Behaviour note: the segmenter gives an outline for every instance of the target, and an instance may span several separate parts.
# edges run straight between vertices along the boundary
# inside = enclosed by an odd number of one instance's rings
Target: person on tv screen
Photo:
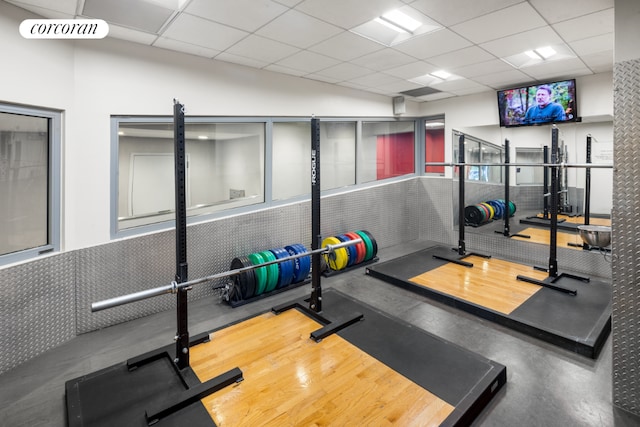
[[[538,87],[535,100],[536,104],[530,107],[525,114],[524,122],[528,124],[532,124],[554,122],[560,122],[566,119],[564,108],[559,103],[552,101],[552,90],[550,86],[547,85],[543,85]]]

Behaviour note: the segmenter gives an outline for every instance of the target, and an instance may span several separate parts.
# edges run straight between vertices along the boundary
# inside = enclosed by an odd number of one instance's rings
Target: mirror
[[[586,223],[586,210],[589,210],[588,221],[590,225],[610,225],[612,202],[613,168],[590,168],[589,185],[586,168],[566,167],[559,170],[558,245],[573,247],[580,250],[583,243],[577,232],[577,225]],[[544,146],[548,146],[548,157],[551,164],[551,126],[504,128],[497,126],[481,126],[455,129],[451,137],[454,163],[458,161],[459,134],[465,134],[465,163],[503,163],[505,159],[504,145],[505,139],[509,140],[509,163],[544,163]],[[467,166],[465,184],[465,233],[476,233],[494,236],[498,239],[504,238],[504,220],[502,215],[507,209],[498,202],[505,199],[505,168],[497,166]],[[548,196],[545,212],[544,168],[533,166],[511,166],[509,170],[509,199],[514,206],[510,206],[510,210],[515,210],[509,220],[509,230],[514,239],[533,244],[548,244],[548,233],[545,241],[526,233],[540,229],[549,230],[548,225],[535,223],[549,220],[550,200]],[[590,139],[592,164],[613,164],[613,121],[605,121],[559,125],[559,154],[558,163],[583,164],[587,163],[587,146]],[[458,171],[453,174],[454,183],[453,188],[454,229],[458,228]],[[549,190],[551,185],[550,172],[547,167]],[[518,233],[528,237],[517,237]],[[560,236],[561,232],[569,236]]]

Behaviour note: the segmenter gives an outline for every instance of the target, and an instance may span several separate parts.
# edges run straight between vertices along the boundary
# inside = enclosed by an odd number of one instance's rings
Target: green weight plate
[[[358,234],[365,244],[366,250],[366,254],[364,260],[365,261],[367,261],[373,258],[373,245],[367,234],[362,231],[355,231],[356,234]]]
[[[265,267],[267,274],[266,284],[264,292],[271,292],[276,288],[278,280],[279,273],[278,264],[272,264]],[[269,261],[276,261],[276,256],[270,251],[264,251],[259,253],[266,262]]]
[[[265,290],[267,282],[267,271],[265,267],[260,267],[253,270],[256,278],[256,287],[254,295],[256,296],[262,294]],[[253,253],[247,256],[253,265],[261,264],[265,262],[264,258],[258,253]]]
[[[359,230],[366,234],[370,241],[372,245],[372,254],[370,259],[373,259],[377,254],[378,250],[378,246],[376,241],[373,235],[369,232],[365,230]]]

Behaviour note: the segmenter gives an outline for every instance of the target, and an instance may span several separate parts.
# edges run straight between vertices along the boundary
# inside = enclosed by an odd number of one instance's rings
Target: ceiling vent
[[[426,86],[424,87],[410,90],[406,91],[400,93],[407,96],[416,97],[424,96],[442,92],[442,91],[435,89],[431,87]]]

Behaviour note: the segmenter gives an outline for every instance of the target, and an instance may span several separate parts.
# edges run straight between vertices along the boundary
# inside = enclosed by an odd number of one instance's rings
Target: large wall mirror
[[[541,166],[517,166],[517,164],[544,164],[546,154],[548,163],[552,161],[552,125],[542,126],[507,128],[488,126],[454,129],[452,136],[452,159],[457,163],[460,136],[464,134],[465,163],[482,163],[482,165],[465,166],[465,186],[464,203],[465,233],[489,234],[497,239],[504,238],[504,215],[509,214],[510,237],[531,244],[549,244],[549,224],[550,196],[550,170]],[[611,225],[613,169],[593,167],[589,169],[578,167],[563,167],[559,169],[558,247],[563,246],[588,253],[578,233],[577,226],[587,222],[592,225]],[[569,165],[587,164],[587,156],[594,165],[613,165],[613,121],[601,121],[559,125],[557,162]],[[459,171],[454,169],[453,202],[454,229],[459,230]],[[509,144],[508,160],[515,165],[508,168],[508,173],[504,166],[496,166],[506,160],[505,139]],[[505,205],[507,181],[509,206]],[[545,190],[545,172],[549,187]]]

